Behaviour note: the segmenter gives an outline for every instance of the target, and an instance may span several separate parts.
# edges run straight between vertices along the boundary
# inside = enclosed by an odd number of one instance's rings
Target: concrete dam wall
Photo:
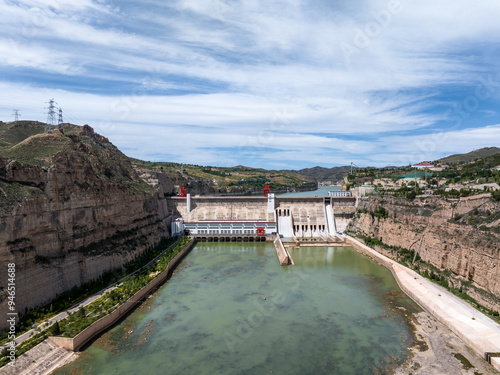
[[[190,229],[194,223],[210,223],[222,225],[230,223],[244,222],[275,223],[279,233],[286,237],[293,235],[299,237],[320,237],[336,230],[335,223],[337,212],[339,212],[338,218],[342,223],[342,227],[346,227],[344,222],[352,217],[354,211],[355,198],[336,199],[335,203],[328,197],[276,197],[272,194],[268,197],[175,197],[167,199],[168,205],[174,220],[180,218]],[[328,211],[333,212],[333,224],[328,225]]]

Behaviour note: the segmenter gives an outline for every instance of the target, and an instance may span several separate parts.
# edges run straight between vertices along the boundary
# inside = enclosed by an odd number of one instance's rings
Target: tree
[[[60,334],[61,333],[60,329],[59,322],[56,321],[50,328],[50,333],[55,336]]]
[[[500,190],[496,190],[491,193],[492,195],[492,199],[495,201],[500,201]]]

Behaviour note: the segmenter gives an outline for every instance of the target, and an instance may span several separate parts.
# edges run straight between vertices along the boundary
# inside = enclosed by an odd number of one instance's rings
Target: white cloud
[[[495,47],[500,28],[495,16],[500,10],[499,2],[468,3],[449,0],[425,1],[401,1],[401,11],[391,13],[386,1],[366,0],[338,5],[327,2],[314,4],[301,0],[242,1],[206,0],[144,1],[139,5],[114,1],[24,0],[16,4],[0,2],[0,19],[5,33],[0,43],[0,71],[6,71],[2,85],[3,111],[10,115],[9,106],[26,107],[25,112],[43,120],[43,103],[54,96],[74,122],[91,124],[120,145],[143,155],[160,155],[166,141],[173,133],[183,146],[170,146],[169,157],[188,148],[190,158],[203,161],[203,152],[212,163],[228,154],[216,149],[241,145],[271,149],[258,156],[269,164],[278,158],[291,162],[302,159],[319,164],[324,160],[350,160],[359,152],[358,163],[385,165],[395,158],[408,159],[423,154],[405,149],[405,144],[420,141],[409,132],[432,133],[438,125],[442,129],[444,108],[473,93],[479,77],[496,71],[497,54]],[[488,123],[496,121],[497,112],[494,105],[482,100],[480,110],[468,113],[462,127],[480,127],[480,115],[492,117]],[[430,151],[432,155],[468,144],[457,140],[456,144]],[[483,135],[497,130],[485,126],[476,144],[487,142]],[[352,55],[346,55],[345,44],[354,48]],[[10,71],[20,75],[9,83]],[[46,74],[51,74],[53,82],[46,82]],[[500,91],[500,85],[495,81],[496,96]],[[133,147],[140,138],[142,147]],[[237,154],[228,160],[239,160]]]

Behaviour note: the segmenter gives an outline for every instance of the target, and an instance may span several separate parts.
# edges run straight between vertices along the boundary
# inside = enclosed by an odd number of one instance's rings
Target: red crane
[[[264,197],[268,197],[270,190],[269,185],[265,185],[265,188],[263,189]]]

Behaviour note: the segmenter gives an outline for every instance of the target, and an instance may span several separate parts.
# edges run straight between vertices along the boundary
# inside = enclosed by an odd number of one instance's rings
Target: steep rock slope
[[[51,134],[42,134],[43,125],[35,123],[23,124],[1,123],[0,133],[4,140],[0,155],[0,264],[16,263],[16,307],[21,315],[29,309],[43,305],[65,291],[97,278],[107,270],[119,267],[168,235],[165,200],[159,197],[156,191],[142,180],[133,169],[129,159],[105,138],[95,133],[91,127],[67,126],[65,135],[57,131]],[[0,313],[6,317],[6,296],[7,274],[5,269],[0,275]],[[23,133],[34,134],[22,140],[15,136]],[[6,321],[1,321],[0,328],[5,327]]]
[[[479,288],[468,288],[467,293],[487,307],[499,310],[500,282],[500,204],[491,200],[487,197],[474,197],[457,200],[447,200],[432,197],[421,200],[417,199],[411,202],[402,198],[371,197],[359,203],[359,213],[349,226],[349,230],[360,235],[367,235],[377,239],[388,245],[400,247],[417,251],[423,260],[442,270],[448,269],[460,280],[471,282]],[[396,254],[378,247],[378,250],[392,257]]]

